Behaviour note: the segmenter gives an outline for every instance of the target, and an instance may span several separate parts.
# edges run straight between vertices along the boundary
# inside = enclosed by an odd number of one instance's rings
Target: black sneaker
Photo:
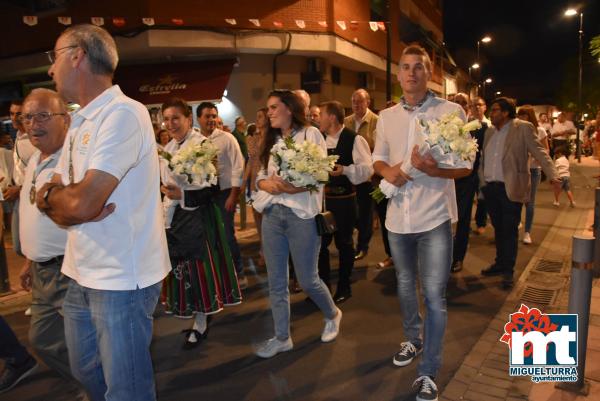
[[[30,356],[26,362],[20,367],[13,367],[7,364],[4,370],[0,376],[0,394],[8,391],[18,384],[22,380],[31,375],[36,371],[39,366],[37,362],[34,358]]]
[[[436,384],[430,376],[421,376],[416,379],[412,386],[415,391],[417,392],[416,401],[438,401],[438,390]]]
[[[418,347],[408,341],[401,343],[401,348],[399,352],[394,355],[393,360],[393,365],[401,367],[406,366],[410,364],[416,356],[418,356],[422,351],[422,346]]]

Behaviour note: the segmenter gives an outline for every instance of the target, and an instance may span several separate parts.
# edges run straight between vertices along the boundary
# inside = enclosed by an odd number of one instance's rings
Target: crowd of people
[[[342,102],[332,101],[314,105],[305,91],[276,90],[269,94],[265,107],[258,110],[253,125],[240,116],[231,132],[220,122],[216,105],[205,101],[195,109],[199,128],[194,127],[192,109],[184,99],[172,98],[161,106],[162,125],[154,130],[146,107],[128,97],[111,81],[119,58],[113,38],[102,28],[83,24],[70,27],[61,34],[49,55],[56,91],[35,88],[22,102],[13,102],[10,115],[18,132],[13,151],[0,159],[10,173],[4,173],[4,205],[12,204],[12,226],[15,251],[24,255],[27,261],[21,273],[22,286],[32,291],[30,340],[37,356],[74,385],[83,400],[156,400],[153,370],[149,349],[152,338],[152,314],[160,301],[168,314],[193,321],[184,334],[183,348],[197,348],[207,336],[211,319],[226,306],[240,305],[248,282],[234,228],[234,213],[242,195],[253,205],[254,220],[261,240],[260,261],[266,268],[274,334],[255,351],[259,357],[270,358],[294,348],[290,327],[290,275],[325,317],[321,342],[333,342],[340,333],[343,303],[352,297],[351,279],[355,261],[367,256],[373,232],[374,209],[379,219],[386,256],[379,268],[395,267],[404,338],[391,361],[397,367],[407,366],[422,354],[413,386],[419,400],[437,400],[438,392],[435,379],[439,371],[447,319],[446,288],[451,273],[461,271],[467,250],[474,204],[478,234],[483,233],[488,215],[495,231],[496,258],[480,273],[485,276],[501,275],[503,289],[512,288],[522,210],[527,205],[523,242],[530,244],[535,195],[543,170],[557,197],[564,189],[572,206],[576,206],[569,188],[568,141],[575,127],[562,114],[552,127],[544,114],[537,117],[531,106],[516,107],[514,100],[500,96],[491,103],[488,117],[486,100],[459,93],[449,100],[438,97],[428,89],[432,68],[428,53],[416,44],[403,49],[398,77],[403,93],[400,102],[376,113],[371,110],[369,92],[360,88],[351,95],[352,114],[346,117]],[[449,113],[482,124],[473,134],[479,146],[475,160],[466,168],[442,168],[432,155],[413,145],[417,119],[433,120]],[[311,142],[338,159],[326,184],[313,192],[282,179],[271,149],[285,139],[298,143]],[[199,188],[177,179],[168,161],[187,149],[207,144],[216,147],[217,184]],[[0,392],[8,391],[37,368],[37,362],[18,341],[4,320],[0,318],[0,356],[7,362],[0,378]],[[370,195],[382,179],[401,189],[398,196],[375,203]],[[333,214],[338,230],[319,235],[314,218],[325,209]],[[328,247],[333,241],[339,253],[339,275],[333,291]],[[418,281],[425,304],[425,317],[419,313]],[[78,104],[81,109],[70,113],[66,103]],[[402,168],[410,162],[416,174]]]

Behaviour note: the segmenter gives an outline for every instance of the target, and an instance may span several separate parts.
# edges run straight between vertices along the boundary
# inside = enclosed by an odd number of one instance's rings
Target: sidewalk
[[[572,393],[556,389],[554,383],[544,383],[534,384],[529,377],[511,377],[508,372],[509,364],[509,350],[507,345],[499,341],[510,314],[516,312],[522,303],[530,307],[537,307],[544,313],[566,313],[568,308],[571,261],[572,236],[576,234],[592,236],[591,227],[593,223],[594,192],[597,182],[592,176],[597,174],[598,161],[591,158],[583,158],[581,165],[571,161],[571,180],[577,207],[573,209],[568,207],[565,195],[561,195],[561,206],[557,209],[558,215],[555,223],[528,264],[502,307],[441,394],[440,400],[471,400],[475,401],[520,400],[544,401],[551,400],[600,400],[600,279],[595,279],[593,285],[585,377],[590,384],[590,393],[586,396],[578,396]]]

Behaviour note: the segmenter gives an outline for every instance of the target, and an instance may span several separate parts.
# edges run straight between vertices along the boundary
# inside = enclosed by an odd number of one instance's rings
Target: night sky
[[[592,0],[573,2],[562,0],[519,0],[488,1],[444,0],[444,36],[445,44],[459,66],[466,70],[476,60],[476,41],[487,34],[493,38],[491,43],[481,44],[480,61],[482,68],[481,79],[491,77],[494,81],[492,87],[486,91],[489,96],[499,90],[504,95],[516,98],[519,104],[529,103],[538,104],[564,104],[568,101],[576,101],[576,92],[578,68],[578,44],[579,16],[565,17],[563,12],[570,7],[578,8],[584,12],[584,75],[583,79],[584,99],[590,94],[585,84],[599,83],[600,65],[589,53],[589,40],[600,33],[600,0]]]

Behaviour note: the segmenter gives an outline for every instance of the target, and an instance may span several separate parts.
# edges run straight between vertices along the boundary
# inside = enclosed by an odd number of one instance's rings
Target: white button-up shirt
[[[356,135],[354,142],[352,153],[354,164],[343,167],[343,174],[349,179],[352,184],[357,185],[365,182],[369,180],[373,174],[373,164],[368,143],[365,138],[359,135]],[[344,128],[343,126],[335,135],[326,135],[326,145],[328,149],[336,149],[340,136]]]
[[[238,142],[232,134],[215,128],[211,135],[205,137],[209,139],[219,149],[217,157],[218,181],[220,189],[223,190],[235,187],[241,187],[243,179],[244,165],[244,158],[241,152]]]
[[[455,194],[454,180],[429,176],[425,174],[418,174],[409,185],[405,184],[402,193],[392,198],[388,203],[387,215],[385,225],[390,232],[401,234],[416,233],[428,231],[438,226],[449,219],[454,223],[457,219],[457,210]],[[400,104],[381,111],[376,130],[377,134],[373,156],[373,161],[383,161],[392,166],[404,161],[403,159],[412,143],[408,143],[409,128],[412,120],[418,116],[427,119],[436,119],[447,113],[457,113],[462,119],[467,120],[461,106],[433,96],[418,109],[412,112],[407,111]]]
[[[314,218],[321,210],[323,198],[323,185],[320,185],[318,191],[307,191],[294,194],[283,193],[276,195],[270,195],[269,204],[280,204],[290,208],[299,218],[306,219]],[[324,137],[318,129],[312,126],[309,126],[298,129],[291,134],[296,143],[301,143],[307,140],[315,143],[320,146],[326,153],[326,145]],[[261,169],[257,176],[257,182],[264,179],[278,172],[278,167],[271,155],[270,157],[267,170]],[[266,191],[259,190],[258,193]],[[284,140],[280,138],[278,142]]]
[[[30,198],[31,190],[35,176],[35,186],[37,190],[52,179],[62,148],[56,152],[40,162],[41,151],[37,151],[30,158],[25,172],[24,181],[20,192],[19,213],[20,217],[19,232],[23,254],[30,260],[37,262],[45,262],[54,257],[63,255],[65,251],[65,246],[67,239],[67,231],[63,228],[56,225],[47,215],[40,212],[35,203],[31,203]]]
[[[117,85],[106,90],[87,105],[72,115],[72,121],[56,171],[61,176],[63,185],[69,185],[69,165],[72,160],[75,183],[80,182],[88,170],[99,170],[116,177],[120,181],[106,202],[116,204],[115,211],[101,221],[84,223],[69,227],[62,272],[85,287],[103,290],[133,290],[150,286],[162,280],[171,269],[168,253],[159,190],[159,162],[154,134],[148,111],[144,105],[125,96]]]
[[[506,139],[509,130],[512,125],[512,119],[504,124],[498,132],[492,125],[491,129],[496,131],[488,142],[484,150],[485,155],[484,162],[484,178],[485,182],[504,182],[504,176],[502,164],[502,158],[503,158]]]

